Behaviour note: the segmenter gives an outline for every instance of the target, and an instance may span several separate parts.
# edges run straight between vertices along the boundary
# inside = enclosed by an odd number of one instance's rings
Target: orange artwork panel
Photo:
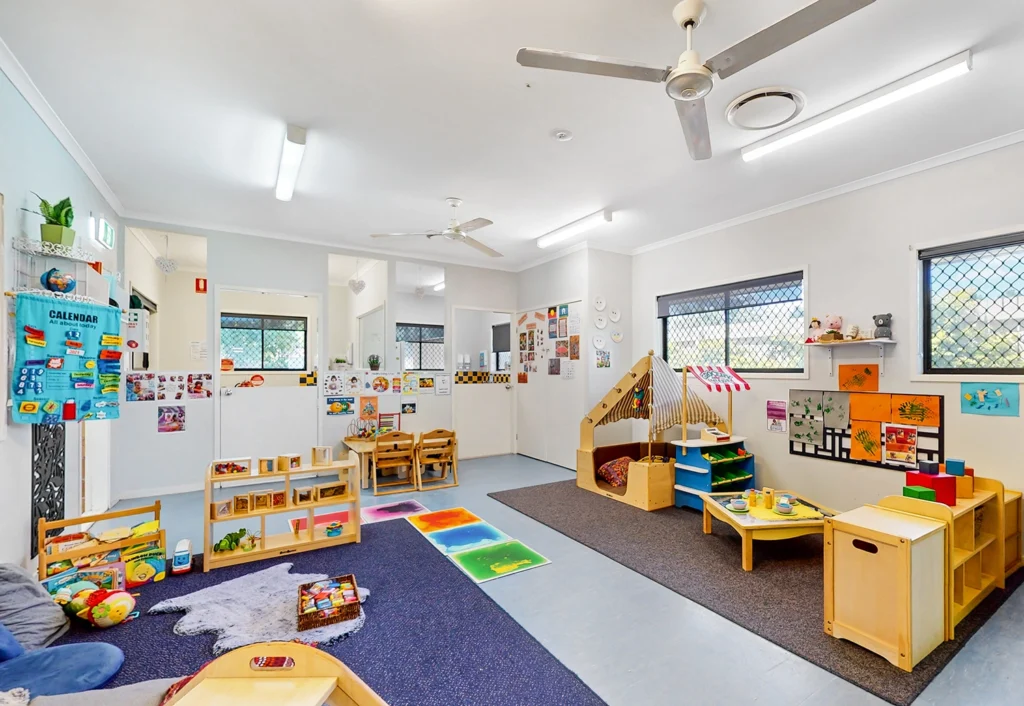
[[[464,508],[453,508],[424,514],[411,516],[407,518],[420,532],[427,533],[451,528],[482,521],[481,519]]]
[[[850,397],[850,420],[862,421],[890,422],[892,418],[891,401],[891,395],[887,394],[852,393]]]
[[[881,462],[882,455],[881,426],[880,422],[866,421],[852,421],[851,426],[851,441],[850,456],[852,460],[860,460],[876,462]]]
[[[940,427],[940,400],[939,396],[915,395],[897,395],[893,394],[891,404],[891,421],[895,423],[902,423],[916,426],[935,427]]]
[[[855,392],[877,392],[879,388],[879,364],[843,364],[838,366],[839,370],[838,380],[839,390]]]

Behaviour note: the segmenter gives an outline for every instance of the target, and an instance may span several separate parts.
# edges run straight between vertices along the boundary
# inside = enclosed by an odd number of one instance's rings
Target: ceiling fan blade
[[[470,237],[466,236],[461,240],[466,244],[491,257],[503,257],[503,255],[480,242]]]
[[[578,53],[553,51],[529,48],[521,48],[517,55],[517,61],[522,66],[645,81],[659,83],[665,81],[673,67],[662,68],[627,60]]]
[[[425,232],[423,233],[393,233],[373,234],[369,237],[375,238],[394,237],[422,237],[440,234],[436,232]]]
[[[457,226],[457,230],[461,232],[466,233],[481,229],[493,225],[493,222],[487,219],[482,218],[478,218],[461,224]]]
[[[696,101],[676,101],[676,107],[691,158],[695,160],[706,160],[711,158],[712,152],[707,115],[704,98]]]
[[[706,64],[707,68],[724,79],[873,3],[876,0],[818,0],[813,3],[711,58]]]

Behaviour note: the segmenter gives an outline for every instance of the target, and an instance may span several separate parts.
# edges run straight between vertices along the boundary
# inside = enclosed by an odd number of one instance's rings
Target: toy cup
[[[789,502],[785,500],[780,500],[776,506],[776,510],[780,513],[785,514],[789,514],[793,512],[793,507]]]
[[[736,498],[731,501],[731,506],[733,510],[739,511],[743,511],[747,510],[747,500]]]

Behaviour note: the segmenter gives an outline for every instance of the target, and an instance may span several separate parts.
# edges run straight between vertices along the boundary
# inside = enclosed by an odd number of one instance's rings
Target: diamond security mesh
[[[444,370],[444,327],[434,325],[396,324],[396,339],[403,343],[403,356],[404,370]]]
[[[306,319],[297,317],[268,317],[232,314],[222,314],[221,319],[221,346],[224,356],[233,359],[236,370],[291,370],[298,371],[306,369]]]
[[[783,282],[740,284],[703,293],[674,295],[665,307],[669,316],[663,316],[666,358],[673,368],[680,369],[685,365],[727,365],[739,371],[802,371],[804,363],[804,311],[802,297],[802,278]]]
[[[924,262],[931,282],[927,292],[931,329],[924,334],[930,342],[930,356],[926,369],[934,371],[953,370],[984,370],[996,372],[1018,373],[1024,371],[1024,243],[935,258]]]

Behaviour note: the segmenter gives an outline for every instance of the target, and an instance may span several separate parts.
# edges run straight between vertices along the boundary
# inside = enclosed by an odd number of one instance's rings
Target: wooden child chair
[[[433,490],[458,486],[457,469],[457,440],[454,431],[439,429],[421,434],[419,442],[416,447],[416,454],[418,470],[417,477],[418,489],[423,490]],[[433,465],[439,466],[441,470],[441,475],[437,477],[424,477],[426,470]],[[452,482],[447,482],[450,469],[452,476]],[[426,484],[437,484],[426,488]]]
[[[377,437],[372,457],[373,492],[375,496],[388,495],[418,490],[415,445],[414,436],[409,432],[393,431]],[[406,479],[399,478],[397,474],[401,468],[408,468],[408,474]],[[396,476],[386,481],[382,476],[393,470]],[[383,491],[378,488],[405,486],[399,489]]]

